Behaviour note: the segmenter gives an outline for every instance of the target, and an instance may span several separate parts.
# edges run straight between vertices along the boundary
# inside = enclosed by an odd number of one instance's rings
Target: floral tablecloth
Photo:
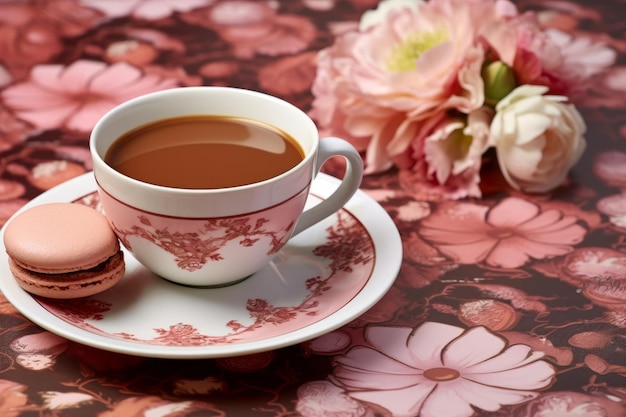
[[[414,416],[617,417],[626,415],[626,122],[626,2],[615,0],[592,1],[517,1],[520,11],[534,10],[544,26],[574,36],[581,45],[608,48],[616,53],[613,65],[594,75],[593,86],[579,106],[587,125],[587,150],[564,186],[549,194],[525,195],[510,189],[485,165],[482,200],[428,201],[411,184],[411,178],[394,169],[364,178],[362,189],[388,210],[403,238],[404,260],[394,286],[376,306],[350,324],[315,339],[290,347],[244,356],[197,360],[150,359],[103,351],[66,340],[34,325],[0,296],[0,416],[32,416]],[[0,223],[37,195],[92,169],[87,145],[90,129],[105,110],[137,95],[176,86],[225,85],[254,89],[277,95],[309,111],[318,51],[332,44],[337,35],[355,27],[364,11],[377,6],[374,0],[0,0]],[[330,174],[341,169],[331,164],[326,169]]]

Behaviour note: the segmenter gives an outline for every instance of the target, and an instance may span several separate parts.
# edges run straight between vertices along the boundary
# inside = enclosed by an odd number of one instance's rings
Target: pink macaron
[[[71,203],[48,203],[28,209],[16,216],[6,225],[4,233],[4,243],[9,259],[10,268],[19,285],[26,291],[43,297],[63,299],[86,297],[109,289],[121,279],[125,270],[124,258],[117,238],[104,215],[94,209],[83,205]]]

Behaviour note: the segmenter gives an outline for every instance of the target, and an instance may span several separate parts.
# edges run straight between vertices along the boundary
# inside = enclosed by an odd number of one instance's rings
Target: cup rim
[[[316,157],[319,140],[319,134],[316,126],[312,119],[300,108],[278,97],[257,91],[234,87],[212,86],[195,86],[191,87],[176,87],[149,93],[132,98],[108,110],[95,124],[90,134],[89,143],[89,148],[94,165],[98,165],[99,169],[107,171],[108,175],[112,175],[120,180],[147,190],[151,190],[172,195],[181,194],[190,196],[195,195],[221,194],[226,193],[236,193],[258,188],[270,184],[278,182],[309,164],[311,159]],[[109,120],[117,114],[148,101],[173,95],[195,93],[200,91],[207,91],[226,92],[234,94],[251,95],[289,107],[293,111],[301,115],[302,119],[315,134],[314,146],[309,150],[303,149],[305,154],[301,161],[293,167],[271,178],[256,182],[237,186],[216,188],[202,188],[198,189],[173,187],[155,184],[139,180],[121,173],[109,165],[100,154],[97,149],[96,138],[105,127]],[[300,146],[301,144],[298,138],[294,138]]]

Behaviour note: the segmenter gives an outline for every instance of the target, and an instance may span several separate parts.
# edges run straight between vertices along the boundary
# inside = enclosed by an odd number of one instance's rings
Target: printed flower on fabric
[[[624,416],[626,411],[626,407],[623,403],[623,400],[619,400],[617,396],[604,394],[601,389],[591,395],[572,391],[564,391],[548,392],[541,395],[530,402],[515,410],[511,417],[613,417]]]
[[[136,397],[128,397],[116,403],[108,410],[100,413],[97,417],[117,417],[121,416],[128,417],[167,416],[207,415],[211,415],[215,411],[211,405],[207,402],[190,400],[173,402],[163,399],[158,396],[138,396]]]
[[[9,87],[2,92],[0,97],[4,103],[17,117],[30,123],[38,129],[66,129],[72,131],[89,132],[95,124],[108,110],[130,99],[144,94],[177,86],[177,81],[152,74],[144,74],[137,68],[122,62],[111,65],[96,61],[80,60],[66,66],[54,64],[34,66],[29,80]]]
[[[420,235],[434,246],[443,254],[462,264],[472,264],[484,262],[489,266],[507,268],[517,268],[526,264],[532,259],[543,259],[565,255],[573,250],[573,246],[581,242],[586,234],[586,229],[577,223],[578,218],[563,213],[555,209],[542,210],[540,206],[518,198],[510,197],[491,207],[469,203],[460,203],[456,204],[444,203],[432,214],[421,221]]]
[[[587,89],[591,88],[595,76],[603,73],[615,62],[617,53],[602,43],[583,36],[577,37],[555,29],[542,30],[535,14],[528,13],[513,21],[505,30],[510,34],[502,33],[501,37],[516,36],[516,47],[511,50],[511,57],[504,60],[510,65],[514,67],[519,84],[544,85],[550,87],[550,93],[565,95],[577,102],[585,101]]]
[[[275,57],[283,55],[293,55],[307,49],[315,39],[317,35],[317,29],[309,17],[287,13],[279,13],[279,2],[251,0],[230,0],[216,3],[213,7],[207,8],[199,12],[182,14],[181,18],[189,23],[210,29],[229,44],[234,55],[238,58],[246,60],[252,58],[257,54]]]
[[[91,395],[79,392],[64,392],[48,391],[41,394],[44,399],[45,408],[51,410],[59,410],[79,407],[82,404],[89,402],[94,401],[94,397]]]
[[[626,255],[621,251],[599,247],[585,247],[573,251],[564,258],[559,270],[559,278],[577,287],[582,288],[582,293],[593,302],[611,309],[623,309],[626,304]]]
[[[535,398],[539,391],[550,386],[555,375],[554,369],[546,362],[541,360],[543,353],[534,351],[527,345],[519,344],[508,346],[506,340],[490,332],[483,327],[475,327],[468,330],[442,323],[426,322],[415,329],[400,327],[371,327],[367,329],[366,338],[370,345],[354,347],[344,355],[337,358],[332,380],[347,391],[351,397],[386,408],[393,416],[448,417],[468,417],[474,415],[476,409],[494,412],[506,405],[520,404]]]
[[[374,417],[374,413],[363,404],[347,395],[343,390],[329,382],[325,381],[314,381],[303,384],[299,387],[297,392],[298,396],[298,402],[295,408],[303,417]]]
[[[0,414],[4,417],[17,417],[21,414],[23,410],[27,409],[28,397],[25,391],[26,391],[28,387],[18,383],[5,379],[0,379]]]
[[[210,5],[217,0],[113,0],[78,0],[85,6],[94,8],[102,12],[111,18],[123,17],[131,15],[140,18],[148,20],[154,20],[164,18],[169,16],[175,12],[183,12]]]

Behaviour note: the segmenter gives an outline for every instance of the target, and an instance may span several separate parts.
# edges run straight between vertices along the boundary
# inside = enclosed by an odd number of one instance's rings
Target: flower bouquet
[[[578,42],[567,34],[542,27],[535,13],[520,13],[514,4],[505,0],[383,0],[377,8],[364,13],[358,28],[340,34],[332,45],[319,53],[317,74],[312,90],[314,97],[311,114],[325,134],[342,136],[353,143],[365,156],[366,173],[377,173],[395,166],[421,194],[436,198],[455,199],[481,196],[481,167],[489,157],[496,159],[502,176],[512,188],[529,193],[547,192],[562,184],[571,168],[580,158],[585,148],[585,123],[574,104],[577,98],[583,97],[587,80],[601,65],[593,64],[583,58],[593,52],[605,53],[607,49],[589,42]]]

